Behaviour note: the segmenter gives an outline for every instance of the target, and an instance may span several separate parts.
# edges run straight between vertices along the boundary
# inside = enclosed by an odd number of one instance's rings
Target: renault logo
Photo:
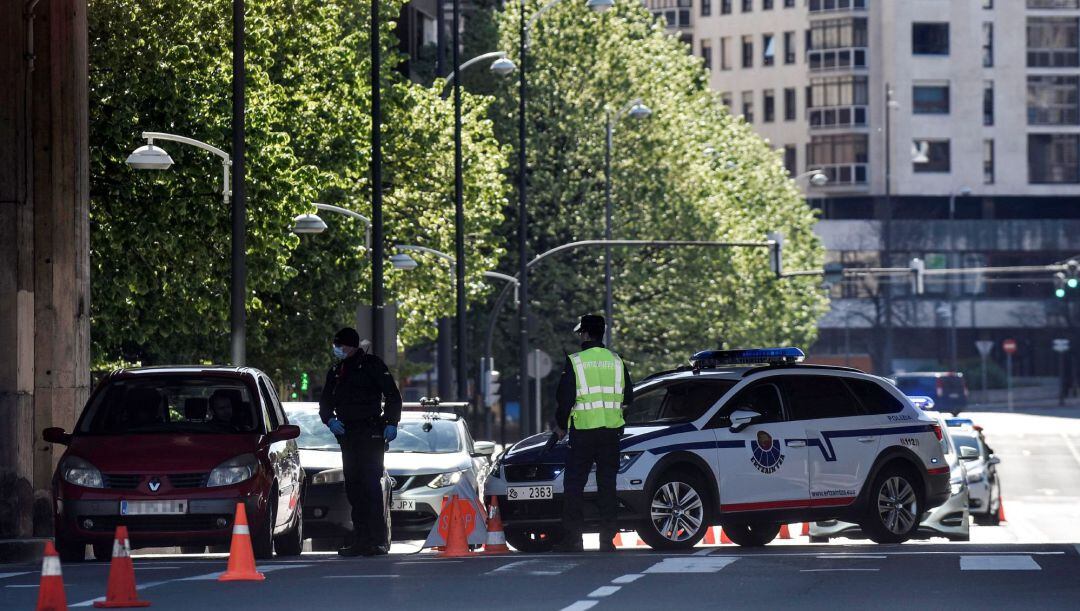
[[[149,488],[152,492],[156,492],[160,488],[161,484],[160,480],[156,477],[152,477],[148,484]]]

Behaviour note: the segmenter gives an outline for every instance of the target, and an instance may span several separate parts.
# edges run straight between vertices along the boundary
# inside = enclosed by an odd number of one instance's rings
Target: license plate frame
[[[185,515],[189,512],[189,501],[185,499],[164,499],[162,500],[120,500],[119,511],[121,516],[136,516]]]
[[[551,485],[537,485],[533,486],[513,486],[507,487],[507,500],[519,501],[538,500],[549,500],[554,498],[554,487]]]
[[[391,511],[416,511],[416,501],[409,499],[391,499]]]

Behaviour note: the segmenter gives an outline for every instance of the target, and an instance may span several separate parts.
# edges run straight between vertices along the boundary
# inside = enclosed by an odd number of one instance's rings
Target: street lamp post
[[[949,345],[950,369],[955,372],[958,368],[958,340],[956,318],[956,295],[957,287],[951,282],[948,286],[950,317],[950,338]],[[952,223],[955,219],[955,203],[957,195],[965,198],[973,193],[970,187],[965,186],[957,191],[951,191],[949,199],[949,226],[948,231],[949,235],[950,257],[955,256],[956,252],[955,235],[955,230]]]
[[[372,314],[372,353],[383,354],[386,348],[382,321],[384,293],[383,278],[384,232],[383,224],[382,195],[381,88],[381,49],[379,15],[379,0],[371,0],[369,30],[371,63],[370,74],[370,85],[372,94],[371,141],[371,163],[372,215],[371,221],[373,237],[371,302]]]
[[[227,206],[231,203],[231,243],[232,249],[230,299],[230,347],[232,364],[239,366],[245,362],[245,290],[246,279],[244,254],[245,234],[245,217],[243,197],[243,174],[238,172],[236,186],[237,190],[234,194],[231,172],[235,165],[242,172],[242,167],[231,158],[229,154],[218,148],[201,141],[186,137],[162,132],[142,132],[141,136],[148,143],[136,149],[126,160],[128,166],[137,170],[164,170],[172,167],[173,161],[166,151],[154,144],[155,140],[175,142],[192,146],[209,152],[222,159],[223,173],[222,199]],[[234,129],[234,148],[237,143]],[[240,148],[242,156],[242,135]]]
[[[612,241],[612,197],[611,160],[613,144],[613,133],[615,124],[624,116],[629,116],[636,119],[643,119],[649,117],[652,112],[640,99],[635,99],[613,115],[610,110],[606,110],[605,169],[605,240]],[[605,343],[610,346],[614,326],[613,309],[612,278],[611,252],[610,245],[605,245],[605,316],[607,323],[605,329]]]
[[[891,222],[893,214],[891,188],[891,112],[901,106],[893,98],[893,92],[890,85],[885,83],[885,124],[884,128],[885,142],[885,205],[882,242],[882,251],[887,258],[891,255]],[[883,292],[885,333],[883,352],[882,374],[888,376],[891,372],[891,365],[893,354],[893,338],[892,303],[891,286],[885,281],[881,286]],[[888,266],[890,261],[882,261],[883,265]]]

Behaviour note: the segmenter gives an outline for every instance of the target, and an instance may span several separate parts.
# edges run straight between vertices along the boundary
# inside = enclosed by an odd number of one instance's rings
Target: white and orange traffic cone
[[[720,527],[720,544],[735,544],[729,537],[722,527]]]
[[[445,557],[449,558],[462,557],[471,555],[468,543],[468,535],[466,521],[468,512],[461,507],[463,503],[456,495],[452,495],[444,511],[448,512],[448,533],[444,550],[438,553],[438,557]]]
[[[997,518],[999,523],[1007,522],[1006,516],[1005,516],[1003,499],[999,499],[999,506]]]
[[[487,539],[483,551],[486,554],[496,554],[507,553],[510,551],[506,543],[497,497],[493,495],[488,508],[487,533]]]
[[[150,601],[138,600],[133,564],[130,554],[130,543],[126,526],[121,525],[117,527],[115,534],[106,597],[104,601],[95,601],[93,606],[101,608],[149,607]]]
[[[231,542],[229,559],[226,572],[218,577],[218,581],[261,581],[265,579],[264,575],[257,571],[254,559],[246,510],[243,503],[237,503],[235,520]]]
[[[62,611],[67,609],[66,597],[64,589],[60,559],[52,541],[46,541],[42,565],[41,577],[36,611]]]
[[[810,534],[810,530],[809,523],[807,522],[803,522],[802,527],[800,532],[800,536],[809,536]]]
[[[777,537],[782,540],[787,539],[789,540],[793,538],[790,532],[789,527],[787,523],[782,523]]]

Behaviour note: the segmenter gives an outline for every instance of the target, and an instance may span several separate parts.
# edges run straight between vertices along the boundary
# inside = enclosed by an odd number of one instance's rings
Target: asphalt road
[[[683,554],[660,553],[633,546],[613,553],[480,556],[463,559],[440,559],[430,552],[411,554],[415,547],[396,544],[390,557],[343,559],[324,553],[305,554],[300,558],[259,563],[268,578],[263,583],[218,583],[214,577],[225,568],[226,556],[137,555],[135,563],[140,595],[158,609],[188,609],[212,606],[223,611],[237,609],[356,608],[371,606],[444,609],[498,607],[529,609],[762,608],[789,607],[834,609],[847,604],[863,608],[1077,608],[1080,588],[1080,414],[1052,410],[1049,415],[996,413],[968,414],[985,427],[991,445],[1000,457],[1007,523],[996,527],[972,527],[972,543],[914,542],[889,547],[839,539],[823,545],[808,545],[805,537],[777,541],[762,549],[745,549],[730,545],[702,547]],[[40,570],[37,565],[0,565],[0,609],[33,609]],[[70,606],[89,606],[105,592],[109,565],[92,563],[64,565],[66,592]]]

